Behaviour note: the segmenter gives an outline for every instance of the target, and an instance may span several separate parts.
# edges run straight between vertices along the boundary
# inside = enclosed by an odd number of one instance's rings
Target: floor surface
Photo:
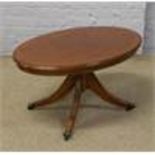
[[[137,108],[132,111],[128,112],[108,104],[89,91],[83,94],[81,111],[79,113],[77,122],[72,139],[66,143],[63,139],[62,134],[64,130],[64,124],[69,112],[69,108],[72,101],[72,95],[70,94],[62,100],[51,106],[31,111],[27,111],[27,104],[46,96],[54,91],[60,84],[63,81],[64,77],[51,76],[40,76],[28,74],[20,71],[10,57],[0,57],[0,115],[0,150],[3,151],[150,151],[155,150],[155,100],[153,95],[155,89],[154,85],[155,81],[154,71],[155,63],[155,57],[147,56],[136,56],[122,63],[112,67],[98,71],[96,73],[101,82],[113,93],[123,98],[136,104]]]

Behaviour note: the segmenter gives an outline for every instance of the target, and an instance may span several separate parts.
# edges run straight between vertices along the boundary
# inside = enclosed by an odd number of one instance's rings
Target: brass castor
[[[29,104],[27,108],[29,109],[27,110],[31,110],[35,109],[36,105],[34,104]]]
[[[124,109],[127,111],[129,111],[135,108],[136,106],[133,104],[127,104],[126,108]]]
[[[64,135],[64,140],[67,141],[71,138],[71,132],[64,132],[63,137]]]

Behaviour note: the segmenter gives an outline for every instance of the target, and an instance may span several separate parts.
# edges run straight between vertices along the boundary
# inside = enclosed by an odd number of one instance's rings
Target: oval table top
[[[64,30],[53,32],[43,35],[37,37],[29,40],[17,47],[13,55],[14,59],[20,68],[26,71],[37,74],[46,74],[61,75],[88,72],[110,66],[118,63],[126,59],[135,53],[139,46],[141,42],[141,38],[139,34],[131,30],[125,28],[113,27],[80,27],[78,28],[72,28]]]

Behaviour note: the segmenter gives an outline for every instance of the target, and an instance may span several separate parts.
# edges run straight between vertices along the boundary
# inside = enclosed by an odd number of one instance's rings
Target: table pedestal
[[[68,93],[74,88],[75,88],[74,95],[74,101],[72,105],[70,114],[66,123],[66,125],[64,135],[64,139],[67,140],[71,137],[75,122],[76,118],[80,105],[80,99],[82,94],[86,89],[90,89],[91,90],[96,94],[109,103],[120,107],[125,109],[127,111],[131,110],[136,107],[135,106],[135,105],[127,101],[125,101],[113,95],[104,88],[98,80],[94,73],[85,73],[87,74],[69,75],[67,77],[63,83],[58,89],[55,93],[48,97],[30,104],[28,105],[28,109],[31,110],[35,108],[43,106],[54,103],[58,100],[63,97]]]

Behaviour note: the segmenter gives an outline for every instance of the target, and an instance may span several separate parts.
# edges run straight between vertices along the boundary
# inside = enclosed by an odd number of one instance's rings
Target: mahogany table
[[[33,38],[17,47],[14,53],[13,57],[19,68],[27,72],[35,74],[52,75],[68,75],[58,90],[53,94],[48,97],[30,104],[28,106],[28,110],[54,103],[58,100],[63,97],[68,93],[74,88],[74,99],[69,117],[65,127],[64,138],[66,141],[70,138],[73,130],[76,118],[80,105],[80,99],[82,94],[86,89],[90,89],[104,100],[114,105],[121,107],[127,111],[133,109],[135,105],[127,101],[125,101],[113,95],[102,86],[93,72],[96,70],[111,66],[121,62],[133,55],[141,44],[141,38],[139,34],[131,30],[125,28],[113,27],[81,27],[77,28],[74,28],[53,32]]]

